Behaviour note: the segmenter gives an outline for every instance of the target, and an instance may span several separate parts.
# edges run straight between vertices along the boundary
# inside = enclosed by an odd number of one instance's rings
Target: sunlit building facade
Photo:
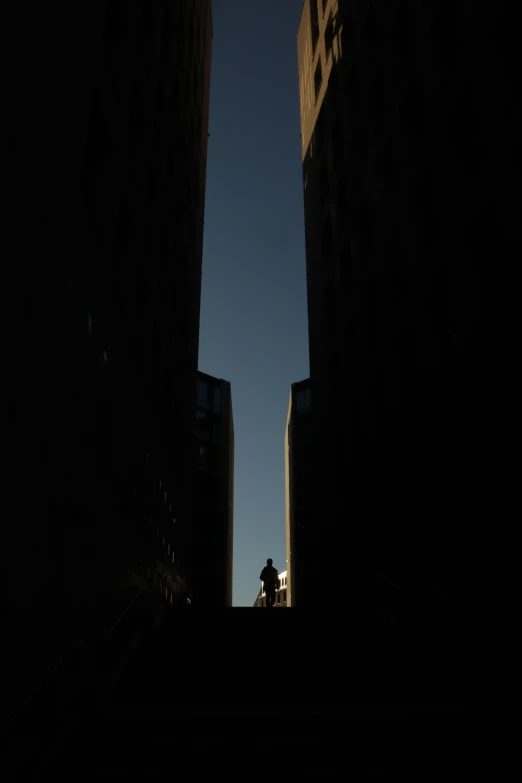
[[[278,573],[280,582],[280,586],[276,591],[274,607],[278,607],[280,608],[288,606],[288,575],[286,570]],[[260,589],[254,605],[255,608],[266,607],[266,594],[262,585]]]

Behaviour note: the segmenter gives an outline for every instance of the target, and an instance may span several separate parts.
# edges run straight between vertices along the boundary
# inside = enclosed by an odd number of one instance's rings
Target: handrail
[[[392,582],[392,581],[382,574],[378,572],[375,572],[375,574],[386,580],[388,582],[394,587],[400,590],[401,588]]]
[[[76,641],[58,661],[44,680],[42,680],[33,693],[28,698],[17,712],[12,722],[13,723],[19,718],[29,704],[43,688],[45,686],[49,683],[55,674],[70,657],[77,648],[86,644],[82,641]],[[7,731],[9,727],[5,730]]]
[[[80,641],[76,641],[58,661],[45,679],[41,682],[16,713],[10,725],[6,729],[7,732],[10,726],[17,721],[28,706],[42,689],[49,684],[56,673],[70,657],[79,646],[84,646],[86,642]],[[104,643],[109,638],[117,626],[123,618],[146,585],[142,585],[123,612],[111,628],[104,638]]]
[[[448,600],[448,596],[438,590],[428,583],[424,583],[427,588],[434,593]],[[378,572],[374,573],[384,579],[397,589],[405,593],[405,589],[400,587],[391,581],[389,578]]]
[[[134,602],[138,597],[142,590],[144,589],[145,585],[142,585],[139,589],[136,594],[123,612],[104,638],[105,642],[113,632],[117,626],[121,621]]]

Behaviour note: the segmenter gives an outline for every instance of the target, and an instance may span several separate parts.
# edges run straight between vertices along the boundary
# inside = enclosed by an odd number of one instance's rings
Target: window
[[[356,25],[352,3],[344,9],[342,16],[342,24],[340,27],[340,37],[339,41],[340,53],[344,55],[345,54],[349,56],[354,51],[356,36]]]
[[[159,116],[164,115],[165,105],[165,97],[170,95],[170,80],[166,78],[165,82],[158,80],[156,91],[156,111]]]
[[[347,198],[346,185],[344,179],[341,179],[338,184],[337,189],[337,205],[340,213],[342,214],[346,211],[347,205]]]
[[[94,98],[89,120],[88,131],[85,153],[85,167],[88,171],[91,167],[103,162],[107,157],[111,151],[112,144],[109,133],[109,128],[102,101],[100,94],[97,92]]]
[[[426,300],[431,317],[431,322],[434,329],[438,344],[443,345],[447,344],[447,340],[456,332],[456,326],[452,310],[451,286],[448,273],[443,267],[439,267],[438,273],[432,285],[432,289]],[[483,243],[487,243],[487,234],[483,228],[482,239]],[[488,225],[487,221],[482,225]]]
[[[145,126],[146,121],[146,117],[142,99],[141,98],[138,82],[136,81],[133,88],[130,111],[129,126],[132,133],[140,133]]]
[[[332,245],[332,229],[331,225],[330,216],[328,215],[326,219],[323,227],[321,239],[322,253],[323,264],[328,264],[332,259],[333,252]]]
[[[479,120],[476,106],[468,89],[461,89],[458,94],[455,101],[450,107],[448,119],[448,129],[451,135],[451,139],[455,142],[459,157],[459,169],[465,180],[469,178],[476,166],[477,149],[476,145]]]
[[[333,44],[333,17],[331,12],[330,14],[325,31],[325,41],[326,59],[327,63],[332,50]]]
[[[156,176],[153,168],[150,168],[147,186],[147,202],[150,204],[155,204],[156,200],[157,191],[156,182]]]
[[[321,60],[319,57],[317,64],[314,77],[315,100],[317,101],[320,92],[322,81],[322,71]]]
[[[297,396],[297,410],[300,412],[309,412],[311,409],[311,390],[312,389],[308,388],[303,390],[298,391]]]
[[[445,2],[440,4],[433,21],[432,28],[433,41],[438,49],[446,60],[449,60],[454,54],[457,49],[458,38],[459,34],[459,19],[457,9],[454,3]]]
[[[213,439],[215,443],[220,443],[221,441],[221,422],[219,417],[214,420],[213,431]]]
[[[197,450],[197,462],[198,466],[204,468],[208,468],[209,460],[209,450],[207,446],[202,445],[198,445]]]
[[[392,35],[394,40],[402,51],[402,54],[406,54],[410,50],[412,43],[412,34],[409,10],[408,5],[408,0],[401,0],[397,5],[395,17],[393,21]]]
[[[406,323],[403,328],[398,340],[397,351],[400,365],[413,366],[415,359],[415,335],[411,323]]]
[[[319,25],[317,0],[310,0],[311,33],[312,47],[312,57],[314,56],[316,49],[317,44],[319,37]]]
[[[205,381],[199,380],[197,382],[197,398],[198,402],[207,403],[208,399],[208,385]]]
[[[365,297],[366,299],[366,314],[368,341],[368,346],[372,354],[377,348],[377,342],[379,330],[379,313],[380,315],[377,287],[375,281],[371,280],[368,286]]]
[[[422,92],[419,85],[416,81],[412,81],[410,85],[400,108],[402,116],[408,128],[416,137],[420,137],[424,130],[424,114],[422,98]]]
[[[377,38],[377,26],[375,14],[374,9],[370,6],[367,12],[366,18],[363,24],[363,34],[365,38],[371,45],[375,45]]]
[[[326,159],[324,159],[321,166],[320,179],[320,197],[321,209],[324,208],[328,198],[329,186],[328,168],[327,167]]]
[[[209,415],[207,411],[198,409],[196,411],[196,436],[201,439],[207,440],[210,439],[210,424]]]
[[[314,128],[313,136],[314,144],[315,148],[320,152],[322,148],[324,140],[324,133],[325,131],[324,126],[325,122],[324,117],[324,109],[322,108],[317,118]]]
[[[300,431],[300,441],[303,446],[312,445],[312,431],[310,419],[306,418],[301,422]],[[308,413],[312,410],[309,407],[307,411]]]
[[[156,27],[156,15],[154,6],[150,3],[143,4],[142,17],[142,28],[147,38],[151,37],[154,35]]]
[[[385,98],[384,77],[382,71],[376,77],[373,82],[370,92],[371,101],[377,110],[382,111],[384,107],[385,103]]]
[[[384,372],[380,372],[375,375],[371,381],[369,395],[374,405],[374,413],[379,410],[384,411],[389,395],[387,378]]]
[[[343,150],[343,141],[342,136],[343,130],[341,116],[339,112],[337,112],[332,126],[332,144],[333,148],[334,156],[337,161],[341,158]]]
[[[108,5],[106,19],[106,37],[107,41],[112,43],[120,41],[125,35],[128,29],[128,8],[124,0],[113,0]]]
[[[171,41],[173,21],[172,9],[167,3],[165,5],[163,17],[161,25],[162,39],[163,55],[167,63],[169,62],[169,57],[171,56],[172,46]]]
[[[339,75],[338,64],[334,61],[330,70],[328,87],[330,96],[338,89],[340,83],[339,79]]]
[[[125,196],[121,194],[119,207],[118,210],[116,233],[117,241],[123,245],[128,245],[133,229],[133,223],[130,212],[129,205]]]
[[[327,342],[327,345],[331,345],[336,331],[336,302],[335,287],[333,282],[331,279],[325,289],[324,310],[324,317],[321,326],[321,330]]]
[[[361,243],[361,246],[366,249],[370,246],[371,242],[372,227],[370,211],[366,203],[363,202],[359,204],[357,212],[357,218],[358,238]]]
[[[390,141],[388,141],[382,145],[376,160],[374,172],[378,185],[388,185],[393,181],[394,175],[394,166],[393,149]]]
[[[172,394],[173,384],[172,370],[166,366],[163,373],[163,384],[168,396],[171,397]]]
[[[432,174],[430,170],[425,169],[419,173],[415,190],[415,201],[419,224],[423,227],[426,235],[431,234],[430,226],[435,204],[435,188]]]
[[[214,410],[218,412],[220,411],[220,405],[221,391],[220,387],[216,386],[215,386],[213,390],[213,402]]]

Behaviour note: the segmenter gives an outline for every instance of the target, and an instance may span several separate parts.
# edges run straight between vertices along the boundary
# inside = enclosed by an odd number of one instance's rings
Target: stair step
[[[132,711],[113,711],[107,713],[90,733],[85,730],[85,743],[68,749],[61,759],[61,769],[67,769],[67,763],[79,758],[85,760],[84,772],[92,779],[101,776],[158,772],[168,773],[190,771],[193,776],[203,772],[244,772],[245,761],[257,760],[264,765],[277,764],[278,773],[347,773],[372,769],[426,772],[442,768],[451,757],[453,769],[459,769],[459,754],[463,754],[463,714],[417,712],[388,712],[346,715],[341,711],[305,716],[280,714],[249,716],[239,714],[186,715]],[[429,746],[435,736],[443,738],[439,757],[434,759]]]
[[[388,628],[349,615],[309,615],[297,612],[261,613],[249,610],[225,612],[168,612],[156,630],[149,627],[134,650],[130,644],[125,666],[112,679],[113,665],[118,669],[118,656],[110,666],[113,687],[101,701],[88,700],[70,716],[74,730],[47,764],[47,772],[68,772],[81,760],[91,779],[134,773],[138,768],[145,777],[160,768],[167,772],[236,768],[244,774],[239,746],[248,749],[249,759],[272,760],[279,773],[325,769],[345,773],[375,760],[389,767],[405,748],[405,742],[432,757],[428,740],[443,734],[447,738],[462,732],[465,672],[463,645],[455,628],[444,635],[430,627]],[[45,728],[44,708],[41,704],[36,723]]]

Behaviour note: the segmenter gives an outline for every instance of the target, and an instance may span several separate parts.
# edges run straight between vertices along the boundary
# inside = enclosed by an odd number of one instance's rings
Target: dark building
[[[297,606],[307,604],[309,599],[304,592],[312,586],[312,580],[306,579],[306,572],[301,573],[300,569],[310,568],[314,558],[315,508],[314,466],[312,434],[312,394],[310,378],[291,385],[288,414],[285,435],[285,490],[286,512],[286,539],[288,586],[288,606]]]
[[[515,156],[513,81],[514,46],[507,2],[480,8],[458,0],[380,3],[357,0],[305,0],[298,35],[298,50],[309,323],[310,374],[314,390],[314,432],[316,491],[321,507],[314,534],[317,554],[343,582],[337,590],[331,581],[332,601],[348,593],[346,578],[353,577],[355,596],[360,572],[373,569],[401,584],[427,582],[457,597],[479,582],[478,559],[471,556],[476,518],[497,518],[499,501],[496,461],[501,450],[499,417],[504,393],[508,333],[500,313],[502,266],[511,255],[515,223],[507,194],[516,191],[510,162]]]
[[[220,608],[232,606],[233,523],[234,477],[234,434],[230,383],[198,371],[197,378],[195,445],[195,462],[196,470],[193,527],[193,581],[192,592],[197,606]]]
[[[289,597],[288,584],[287,571],[277,573],[280,580],[280,585],[276,592],[274,607],[289,607]],[[260,588],[254,604],[254,608],[266,607],[266,594],[262,586]]]
[[[194,415],[197,370],[212,29],[210,0],[109,2],[93,3],[82,0],[64,9],[34,8],[29,27],[24,11],[11,10],[12,60],[20,63],[9,113],[13,143],[7,168],[10,198],[8,243],[12,251],[7,313],[11,338],[7,353],[8,441],[9,523],[2,532],[3,607],[7,609],[13,652],[32,649],[37,638],[38,660],[23,668],[24,678],[42,676],[36,668],[51,666],[70,643],[104,631],[125,607],[132,590],[146,579],[171,603],[191,589]]]

